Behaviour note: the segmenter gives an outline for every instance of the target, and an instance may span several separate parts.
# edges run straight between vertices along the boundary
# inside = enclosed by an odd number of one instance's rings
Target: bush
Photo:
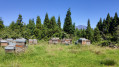
[[[117,64],[116,63],[114,60],[110,59],[105,59],[101,61],[101,65],[102,64],[110,66]]]

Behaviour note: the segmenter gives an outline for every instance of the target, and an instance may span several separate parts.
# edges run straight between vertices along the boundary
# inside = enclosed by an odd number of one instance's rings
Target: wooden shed
[[[61,43],[61,40],[58,38],[52,38],[49,40],[49,44],[56,44]]]
[[[71,44],[72,43],[72,39],[64,39],[60,42],[63,44]]]
[[[90,40],[89,40],[85,38],[81,38],[78,40],[78,44],[79,43],[83,45],[86,45],[84,44],[89,45],[91,44]]]
[[[8,42],[5,40],[1,40],[0,42],[0,46],[2,46],[3,47],[8,46]]]

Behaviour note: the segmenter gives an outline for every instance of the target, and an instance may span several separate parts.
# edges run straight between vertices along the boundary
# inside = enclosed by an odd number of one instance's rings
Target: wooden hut
[[[84,44],[89,45],[90,45],[91,41],[90,43],[90,40],[84,38],[80,38],[78,41],[78,43],[83,44],[81,45],[86,45]]]
[[[1,40],[0,42],[0,46],[2,46],[3,47],[8,46],[8,42],[5,40]]]
[[[49,44],[56,44],[61,43],[61,40],[58,38],[53,38],[49,40]]]

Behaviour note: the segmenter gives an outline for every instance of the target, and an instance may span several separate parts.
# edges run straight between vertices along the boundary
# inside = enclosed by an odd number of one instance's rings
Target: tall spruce
[[[72,21],[71,16],[70,7],[67,12],[64,24],[63,29],[67,34],[73,34],[72,29],[73,25],[72,27]]]
[[[113,20],[111,23],[110,28],[111,35],[112,34],[113,36],[116,32],[116,28],[114,28],[118,26],[118,16],[116,12]]]
[[[50,27],[50,23],[48,15],[48,13],[46,13],[44,21],[44,27],[50,28],[48,27]]]
[[[30,32],[29,31],[30,35],[33,35],[33,30],[34,32],[35,26],[34,19],[29,19],[29,24],[27,25],[27,29],[28,28]]]
[[[88,18],[88,22],[86,32],[86,38],[92,41],[93,41],[93,32],[90,25],[90,20]]]
[[[94,41],[97,42],[101,41],[100,31],[99,30],[97,26],[94,30]]]
[[[105,32],[106,34],[110,33],[110,28],[111,18],[109,12],[106,19],[106,25]]]
[[[59,15],[57,24],[60,29],[61,29],[61,24],[60,17]]]
[[[40,16],[37,16],[36,23],[36,27],[37,29],[41,29],[42,27]]]
[[[55,17],[53,16],[50,21],[49,29],[50,28],[51,29],[55,29],[56,27],[57,26]]]
[[[101,17],[97,25],[97,26],[100,31],[103,31],[103,25]]]

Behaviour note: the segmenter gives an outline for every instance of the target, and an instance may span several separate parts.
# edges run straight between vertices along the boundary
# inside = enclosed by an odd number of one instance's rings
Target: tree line
[[[9,26],[5,26],[3,23],[3,21],[0,17],[0,38],[4,38],[2,39],[9,38],[24,38],[28,39],[35,38],[39,40],[48,40],[53,37],[59,37],[60,39],[67,38],[71,38],[75,40],[82,37],[86,38],[90,40],[92,41],[90,42],[98,42],[103,41],[105,40],[114,42],[118,42],[119,38],[119,18],[117,13],[116,12],[114,17],[110,17],[110,14],[108,13],[107,17],[102,20],[102,18],[100,18],[99,22],[97,24],[96,28],[91,28],[90,21],[90,19],[88,19],[87,25],[87,29],[82,29],[80,30],[76,28],[75,30],[75,23],[72,23],[71,13],[70,9],[68,9],[65,19],[64,24],[62,29],[61,26],[60,16],[59,16],[57,21],[55,17],[56,16],[53,16],[49,19],[48,13],[46,13],[45,18],[42,25],[41,21],[40,16],[37,16],[36,23],[35,23],[34,19],[29,19],[29,23],[27,24],[26,24],[22,21],[23,19],[21,14],[19,15],[17,20],[15,23],[13,20]]]

